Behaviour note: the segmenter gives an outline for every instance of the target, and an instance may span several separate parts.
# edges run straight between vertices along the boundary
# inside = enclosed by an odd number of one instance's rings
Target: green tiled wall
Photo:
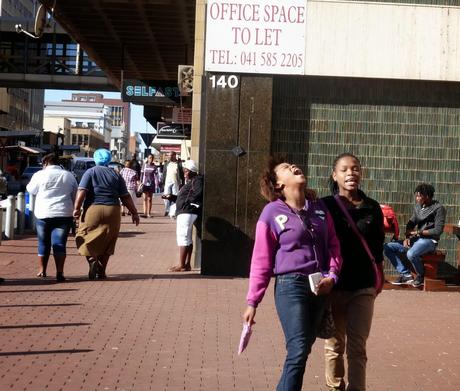
[[[328,194],[327,183],[334,157],[343,152],[352,152],[360,158],[364,170],[363,191],[380,202],[392,205],[397,214],[402,233],[413,208],[414,199],[413,190],[419,182],[431,182],[436,188],[435,197],[447,207],[447,222],[457,222],[460,217],[460,188],[459,184],[460,162],[460,83],[445,83],[354,79],[278,77],[274,79],[272,133],[272,151],[302,166],[307,173],[309,185],[323,195]],[[448,264],[457,265],[456,254],[457,238],[445,235],[438,247],[448,249]]]

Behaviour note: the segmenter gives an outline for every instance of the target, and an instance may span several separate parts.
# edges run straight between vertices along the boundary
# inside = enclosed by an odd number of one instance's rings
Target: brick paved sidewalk
[[[125,216],[115,255],[111,258],[108,269],[109,280],[103,281],[87,281],[87,262],[77,254],[73,238],[69,238],[69,254],[64,268],[68,282],[57,284],[51,277],[44,281],[36,279],[36,241],[33,236],[3,243],[0,247],[0,275],[7,278],[7,282],[0,286],[1,307],[0,342],[0,390],[204,390],[273,390],[279,377],[284,356],[283,339],[274,308],[272,284],[258,312],[253,336],[247,351],[240,357],[236,353],[247,286],[247,279],[201,277],[197,271],[189,273],[170,273],[166,269],[177,261],[178,253],[174,238],[175,222],[162,215],[161,201],[155,198],[154,219],[143,219],[137,228]],[[459,305],[460,293],[427,293],[416,291],[385,291],[377,300],[372,334],[369,341],[368,390],[419,391],[460,390]],[[304,390],[324,390],[322,344],[319,339],[314,347],[305,376]],[[48,274],[54,277],[54,266],[51,259]]]

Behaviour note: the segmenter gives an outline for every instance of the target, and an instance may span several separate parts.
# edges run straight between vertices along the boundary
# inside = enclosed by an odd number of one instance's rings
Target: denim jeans
[[[36,228],[38,240],[38,256],[49,256],[52,248],[53,248],[53,255],[66,255],[66,244],[68,235],[73,223],[73,217],[57,217],[53,218],[36,219]]]
[[[301,390],[307,359],[316,338],[316,334],[325,306],[325,296],[316,296],[310,290],[307,276],[293,273],[292,274],[280,275],[276,277],[275,290],[275,302],[277,311],[285,337],[287,352],[282,374],[276,390],[279,391],[294,391]]]
[[[411,275],[410,271],[402,261],[399,255],[406,253],[407,258],[412,264],[417,274],[423,276],[424,274],[424,267],[420,257],[427,253],[434,251],[437,245],[430,239],[419,238],[417,241],[415,241],[409,249],[404,247],[401,241],[397,242],[391,242],[384,245],[384,254],[389,259],[392,264],[401,275]]]

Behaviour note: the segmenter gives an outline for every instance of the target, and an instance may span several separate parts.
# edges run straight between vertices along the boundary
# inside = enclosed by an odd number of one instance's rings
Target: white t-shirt
[[[167,170],[166,174],[165,183],[174,183],[178,184],[179,183],[178,166],[177,162],[170,161],[167,166]]]
[[[78,185],[73,175],[69,172],[56,165],[50,165],[39,171],[34,174],[26,188],[29,193],[36,195],[34,214],[36,218],[40,219],[58,217],[71,217],[73,212],[73,208]]]

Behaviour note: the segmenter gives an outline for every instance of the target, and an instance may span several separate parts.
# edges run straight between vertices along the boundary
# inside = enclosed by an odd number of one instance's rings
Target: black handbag
[[[138,197],[138,198],[142,196],[143,190],[143,186],[145,185],[141,184],[137,187],[136,192],[136,197]]]
[[[324,311],[323,315],[318,326],[317,332],[316,334],[318,338],[327,339],[331,338],[336,334],[336,330],[333,318],[331,306],[330,302],[328,298]]]

